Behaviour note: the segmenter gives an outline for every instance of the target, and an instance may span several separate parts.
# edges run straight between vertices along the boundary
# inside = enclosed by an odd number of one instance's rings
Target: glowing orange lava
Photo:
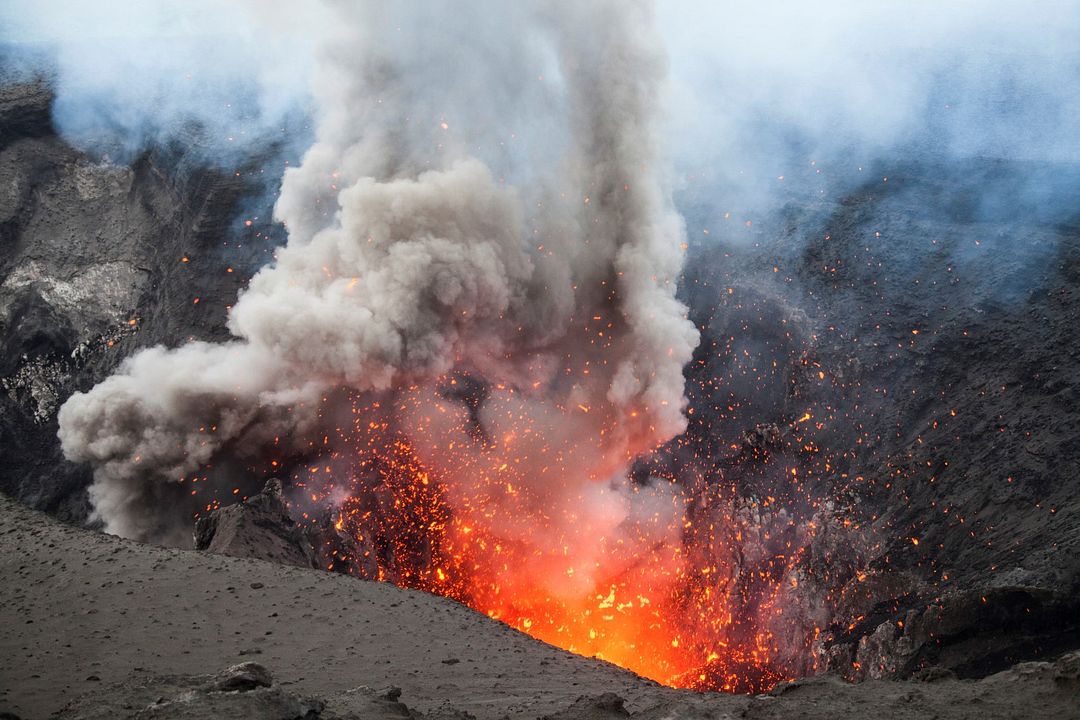
[[[514,525],[513,509],[529,507],[528,486],[500,463],[466,496],[448,489],[441,476],[423,462],[413,446],[387,422],[370,421],[353,429],[356,458],[344,488],[321,476],[342,474],[329,466],[312,465],[308,477],[294,477],[294,484],[315,489],[312,499],[345,498],[335,503],[334,528],[356,541],[363,559],[341,551],[335,556],[342,567],[359,564],[376,565],[379,579],[449,597],[534,637],[577,654],[600,658],[669,686],[733,692],[763,692],[788,676],[778,661],[778,643],[766,620],[784,613],[778,598],[799,553],[774,553],[737,568],[732,549],[748,531],[719,498],[695,497],[673,514],[664,509],[630,524],[641,537],[612,534],[585,535],[589,547],[582,547],[581,533],[568,534],[553,521],[551,527],[535,528],[535,507],[526,530]],[[649,524],[673,519],[681,526],[650,529]]]

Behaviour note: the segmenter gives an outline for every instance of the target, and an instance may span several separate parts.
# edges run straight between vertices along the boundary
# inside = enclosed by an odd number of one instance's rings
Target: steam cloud
[[[468,372],[488,385],[479,421],[488,437],[532,436],[531,477],[542,504],[557,517],[549,541],[554,549],[579,527],[615,529],[629,512],[605,487],[631,457],[684,430],[683,368],[698,340],[675,293],[685,229],[664,186],[655,107],[661,107],[666,63],[653,34],[650,4],[611,1],[575,8],[555,2],[429,9],[424,19],[375,3],[333,6],[312,77],[317,137],[300,166],[286,172],[275,213],[289,230],[288,245],[251,282],[229,314],[234,342],[143,350],[91,391],[74,395],[60,410],[60,439],[68,459],[93,464],[96,479],[90,491],[95,514],[111,533],[161,540],[159,492],[227,451],[239,455],[276,437],[297,437],[316,425],[334,389],[411,396],[400,418],[430,459],[439,460],[440,441],[461,433],[463,406],[447,407],[439,388],[451,372]],[[530,162],[529,134],[555,138],[562,151],[554,161]],[[473,440],[474,469],[499,462],[505,448]],[[462,474],[456,498],[468,506],[469,482]],[[437,23],[447,44],[431,43],[430,23]]]

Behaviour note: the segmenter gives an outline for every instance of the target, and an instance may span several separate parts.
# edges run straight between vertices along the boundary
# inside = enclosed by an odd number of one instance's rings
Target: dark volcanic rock
[[[853,677],[907,676],[935,663],[963,677],[983,676],[1024,660],[1045,659],[1078,645],[1075,598],[1080,579],[1080,418],[1076,380],[1080,375],[1080,212],[1076,208],[1080,166],[975,158],[953,163],[897,163],[868,172],[870,179],[793,186],[786,204],[772,215],[745,224],[726,221],[712,188],[682,199],[690,229],[709,228],[709,240],[695,248],[681,289],[704,339],[687,371],[692,427],[702,424],[701,438],[690,436],[694,457],[717,458],[717,485],[735,484],[743,494],[775,497],[794,513],[831,500],[872,549],[863,568],[828,597],[837,613],[822,646],[822,663]],[[793,428],[791,438],[765,456],[740,433],[767,423]],[[748,446],[754,462],[723,463],[728,448]],[[783,468],[797,468],[799,481],[781,477]]]
[[[1075,687],[1080,686],[1080,651],[1075,651],[1062,656],[1054,663],[1054,681],[1059,684]]]
[[[362,540],[351,535],[328,515],[324,514],[311,520],[304,528],[306,534],[314,548],[316,559],[316,566],[321,569],[344,573],[366,579],[376,579],[380,576],[375,547],[370,537],[365,535]]]
[[[989,587],[952,593],[928,603],[908,609],[900,620],[890,619],[871,627],[856,627],[847,636],[847,650],[838,652],[844,641],[834,643],[832,667],[857,679],[922,676],[932,667],[960,678],[982,677],[1005,669],[1028,657],[1049,657],[1080,645],[1080,603],[1074,594],[1030,587]],[[852,662],[857,669],[851,673]]]
[[[196,520],[194,531],[194,545],[196,549],[227,555],[265,560],[303,567],[308,567],[348,574],[365,579],[375,579],[380,576],[375,551],[369,540],[361,541],[347,533],[328,515],[309,517],[302,526],[291,516],[282,494],[282,485],[278,479],[270,479],[261,492],[242,502],[212,510]]]
[[[272,478],[260,493],[243,502],[214,510],[197,520],[194,533],[195,549],[231,556],[262,559],[290,565],[313,568],[318,567],[314,550],[308,538],[291,517],[283,499],[281,482]]]
[[[90,480],[89,469],[65,462],[57,438],[56,410],[73,391],[87,389],[114,371],[120,362],[141,347],[163,344],[173,346],[190,339],[225,338],[225,311],[252,272],[264,263],[281,233],[264,221],[245,226],[237,216],[241,207],[258,206],[251,214],[269,218],[269,206],[260,205],[266,189],[256,159],[252,167],[220,169],[205,167],[196,133],[183,148],[159,148],[145,153],[128,167],[74,149],[55,134],[51,119],[52,94],[46,84],[38,82],[0,86],[0,491],[71,521],[84,521],[89,514],[84,491]]]
[[[53,98],[52,90],[45,81],[40,81],[0,86],[0,150],[18,138],[47,136],[53,133],[51,114]]]

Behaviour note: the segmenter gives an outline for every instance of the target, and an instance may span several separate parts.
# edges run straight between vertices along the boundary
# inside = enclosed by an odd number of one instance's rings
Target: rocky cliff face
[[[187,143],[146,153],[128,168],[79,152],[54,134],[50,119],[51,93],[43,82],[0,87],[0,449],[0,490],[72,521],[85,521],[88,512],[84,490],[89,481],[88,470],[65,462],[56,439],[56,411],[68,394],[99,382],[137,348],[159,344],[176,345],[192,338],[223,338],[226,308],[252,271],[264,262],[275,241],[263,220],[243,225],[239,208],[252,206],[252,216],[268,217],[270,208],[261,208],[263,168],[259,164],[235,169],[207,168],[191,158],[198,155],[197,133]]]
[[[868,543],[862,569],[840,587],[828,588],[835,614],[824,636],[823,663],[856,678],[912,675],[928,665],[944,666],[967,678],[1002,669],[1020,659],[1049,656],[1079,644],[1080,444],[1079,378],[1080,374],[1080,215],[1074,204],[1080,167],[974,159],[865,169],[871,179],[823,199],[793,195],[781,211],[749,226],[725,219],[708,187],[693,189],[684,199],[692,232],[707,229],[720,239],[700,248],[683,287],[706,338],[688,371],[693,418],[710,418],[714,433],[702,435],[695,452],[722,459],[748,426],[812,416],[770,449],[756,437],[756,450],[720,469],[749,496],[778,497],[803,512],[828,500],[841,507]],[[781,477],[793,467],[806,482]]]

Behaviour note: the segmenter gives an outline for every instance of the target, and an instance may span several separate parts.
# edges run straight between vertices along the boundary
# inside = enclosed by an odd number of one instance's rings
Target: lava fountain
[[[606,659],[668,684],[742,691],[765,688],[791,672],[785,597],[799,584],[800,552],[813,528],[765,508],[741,506],[706,463],[682,476],[628,479],[630,465],[686,429],[684,371],[699,337],[676,293],[686,234],[666,188],[657,128],[664,101],[665,62],[648,3],[610,0],[575,8],[563,3],[446,4],[424,14],[375,2],[335,6],[314,83],[316,142],[284,177],[275,213],[290,235],[273,262],[257,274],[229,312],[230,341],[143,350],[90,392],[76,394],[60,409],[60,438],[67,458],[93,464],[92,508],[109,532],[161,542],[188,536],[191,515],[204,510],[206,496],[188,488],[237,483],[232,473],[291,473],[306,502],[334,512],[337,531],[352,539],[340,561],[387,580],[449,596],[555,645]],[[805,651],[807,629],[802,622],[794,645]]]
[[[459,375],[441,378],[433,396],[414,386],[378,400],[355,398],[346,421],[312,447],[312,460],[291,474],[296,507],[306,507],[305,518],[331,517],[335,530],[325,542],[335,545],[326,568],[448,596],[535,637],[578,654],[601,658],[673,687],[757,693],[812,667],[806,664],[819,629],[804,618],[783,618],[807,573],[805,555],[821,520],[799,523],[740,505],[733,492],[706,475],[704,463],[677,478],[649,477],[632,483],[611,472],[598,452],[596,465],[587,464],[580,439],[554,432],[539,419],[522,411],[510,388],[480,388],[473,379]],[[477,412],[506,415],[506,407],[515,408],[497,436]],[[582,425],[565,423],[573,434]]]

